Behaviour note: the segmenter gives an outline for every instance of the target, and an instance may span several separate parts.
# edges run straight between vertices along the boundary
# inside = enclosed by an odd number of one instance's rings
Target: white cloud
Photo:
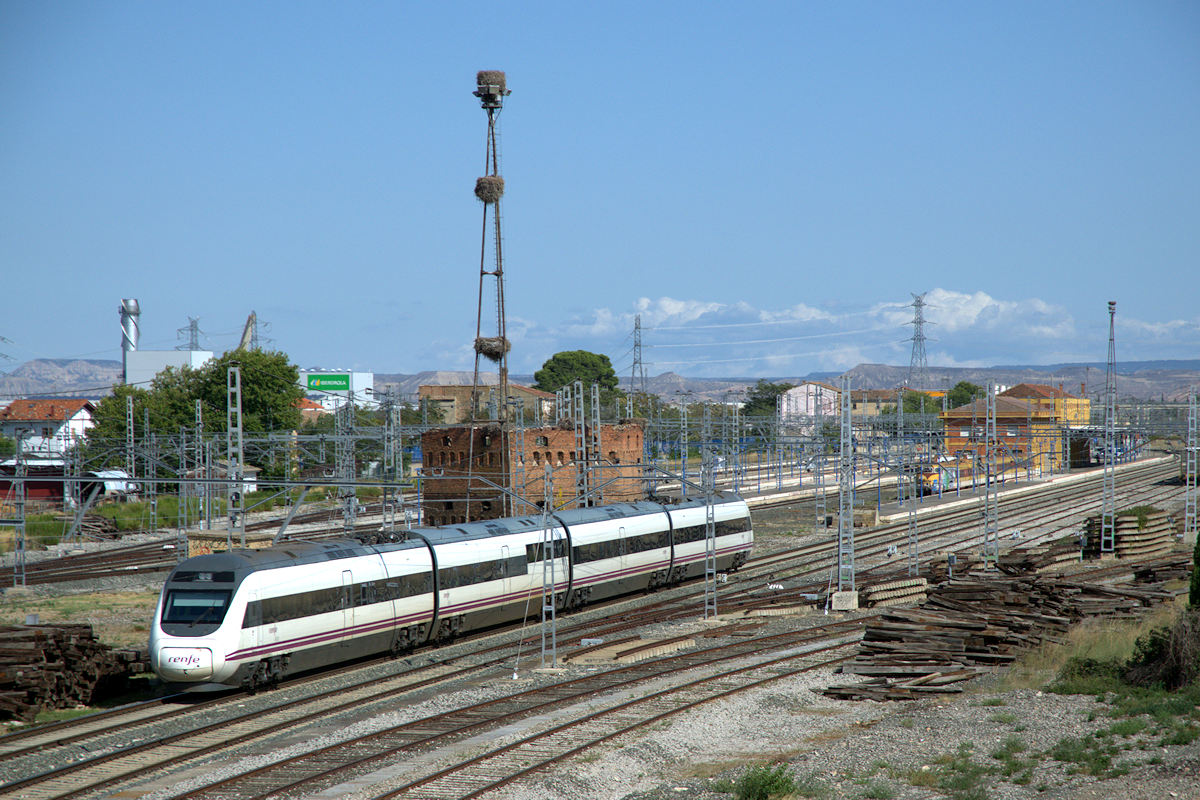
[[[1146,322],[1135,319],[1122,319],[1118,316],[1116,322],[1118,338],[1124,328],[1134,333],[1154,338],[1169,338],[1176,339],[1182,336],[1196,336],[1200,331],[1200,321],[1174,320],[1159,322]]]
[[[510,319],[510,337],[521,346],[514,349],[514,359],[541,360],[558,350],[587,349],[607,353],[622,370],[632,362],[632,333],[635,315],[642,316],[644,356],[648,369],[695,375],[777,375],[846,370],[860,363],[908,364],[911,348],[913,304],[886,301],[844,311],[831,311],[801,303],[781,308],[759,308],[743,300],[730,302],[666,297],[640,297],[627,309],[597,308],[565,321]],[[1092,319],[1083,331],[1065,307],[1039,298],[1003,299],[981,291],[969,293],[935,287],[925,295],[927,359],[930,366],[983,367],[988,365],[1103,360],[1107,327]],[[1200,322],[1183,320],[1148,322],[1118,318],[1118,346],[1128,358],[1194,358],[1188,342],[1200,339]]]
[[[654,300],[642,296],[634,304],[636,312],[641,315],[643,327],[659,327],[667,325],[684,325],[690,322],[694,322],[705,315],[720,311],[726,307],[723,303],[709,301],[689,300],[678,300],[668,297],[664,297]]]
[[[801,303],[781,311],[764,310],[757,313],[762,321],[774,322],[779,321],[796,321],[800,322],[823,321],[835,321],[835,316],[819,309]]]

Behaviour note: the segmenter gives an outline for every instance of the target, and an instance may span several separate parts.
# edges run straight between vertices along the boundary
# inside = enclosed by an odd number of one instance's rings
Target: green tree
[[[913,390],[907,390],[902,393],[905,414],[930,414],[941,413],[941,404],[939,400],[930,396],[925,393]],[[896,408],[888,406],[880,412],[885,415],[897,413]]]
[[[133,397],[134,434],[140,437],[145,434],[177,435],[181,428],[193,429],[195,425],[196,401],[200,401],[206,433],[220,432],[226,429],[228,381],[228,368],[236,363],[241,371],[242,428],[247,433],[298,429],[301,419],[296,402],[304,394],[298,383],[298,370],[283,352],[237,350],[228,352],[198,369],[169,367],[156,375],[148,388],[124,385],[115,386],[112,394],[97,405],[95,416],[96,426],[88,433],[86,454],[89,459],[113,463],[122,461],[127,422],[126,397]]]
[[[550,357],[534,375],[535,380],[534,387],[542,391],[553,392],[577,380],[581,381],[586,388],[594,382],[599,384],[602,390],[614,390],[618,387],[619,381],[608,356],[581,350],[559,352]]]
[[[585,413],[592,413],[590,387],[594,382],[600,385],[599,397],[601,409],[617,408],[623,393],[618,390],[619,381],[608,356],[581,350],[559,352],[550,357],[534,375],[535,380],[534,387],[543,391],[553,392],[578,380],[582,382],[585,393]]]
[[[952,409],[965,405],[969,403],[976,398],[984,395],[984,389],[978,385],[965,381],[961,381],[948,391],[948,407]]]
[[[15,452],[15,441],[0,434],[0,458],[6,458],[13,455]]]
[[[775,414],[777,406],[777,399],[781,394],[794,387],[794,384],[786,383],[772,383],[761,378],[748,392],[746,401],[742,409],[742,413],[744,417],[771,416]]]

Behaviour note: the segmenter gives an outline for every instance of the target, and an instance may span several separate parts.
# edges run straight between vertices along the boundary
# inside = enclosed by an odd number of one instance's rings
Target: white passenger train
[[[153,670],[165,681],[254,686],[273,684],[288,674],[380,652],[397,653],[419,645],[450,640],[459,634],[539,613],[546,551],[553,561],[558,608],[568,609],[621,594],[667,586],[704,574],[706,507],[702,500],[669,505],[643,501],[572,510],[553,515],[553,546],[545,548],[541,516],[518,517],[452,526],[413,529],[403,542],[367,545],[351,539],[287,543],[264,550],[239,550],[190,558],[179,564],[165,583],[151,631],[150,654]],[[748,507],[741,498],[722,494],[713,505],[718,570],[736,569],[744,563],[754,541]]]

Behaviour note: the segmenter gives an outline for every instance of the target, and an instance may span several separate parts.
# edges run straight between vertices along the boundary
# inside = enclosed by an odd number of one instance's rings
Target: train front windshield
[[[162,616],[162,622],[193,625],[203,623],[208,625],[218,624],[223,620],[230,601],[231,592],[223,590],[189,590],[168,590]]]

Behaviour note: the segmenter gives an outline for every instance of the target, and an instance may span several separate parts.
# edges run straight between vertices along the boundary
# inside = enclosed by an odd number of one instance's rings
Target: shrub
[[[1047,687],[1048,691],[1060,694],[1094,694],[1099,695],[1118,690],[1121,686],[1120,678],[1124,663],[1117,659],[1106,659],[1102,660],[1080,657],[1072,657],[1064,664],[1055,680]]]
[[[1196,683],[1200,675],[1200,608],[1188,608],[1183,611],[1171,625],[1154,629],[1137,639],[1133,653],[1123,668],[1123,678],[1132,685],[1145,687],[1158,686],[1170,690],[1176,690]]]
[[[785,796],[796,792],[796,785],[793,776],[785,765],[778,765],[774,767],[760,765],[751,768],[739,778],[734,787],[735,800],[768,800]]]

